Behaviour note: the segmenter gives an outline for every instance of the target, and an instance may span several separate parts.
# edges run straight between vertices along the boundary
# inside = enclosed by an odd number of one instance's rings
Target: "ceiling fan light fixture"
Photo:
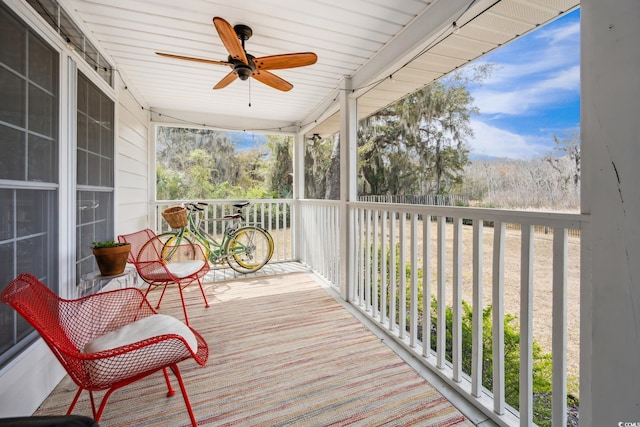
[[[253,71],[252,67],[242,65],[241,66],[237,66],[235,67],[235,71],[240,79],[241,80],[246,80],[252,75]]]

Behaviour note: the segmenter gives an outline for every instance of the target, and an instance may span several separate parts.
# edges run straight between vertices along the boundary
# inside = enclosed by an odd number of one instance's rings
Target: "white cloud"
[[[543,32],[535,33],[538,38],[543,38],[554,44],[564,42],[568,40],[570,41],[574,40],[579,37],[580,29],[580,23],[577,21],[572,23],[557,27],[553,29],[544,31]]]
[[[474,131],[474,138],[468,142],[470,148],[471,154],[486,156],[519,159],[536,157],[550,152],[552,148],[549,143],[553,141],[543,140],[538,137],[532,137],[516,134],[503,129],[498,128],[478,120],[471,120],[471,126]]]
[[[578,64],[568,68],[556,70],[544,78],[532,79],[525,81],[513,82],[503,81],[500,85],[496,84],[474,91],[475,104],[479,107],[481,114],[525,115],[533,111],[575,96],[579,91],[580,79],[580,68]]]

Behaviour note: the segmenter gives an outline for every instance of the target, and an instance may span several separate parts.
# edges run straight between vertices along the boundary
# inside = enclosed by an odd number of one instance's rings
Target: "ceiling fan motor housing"
[[[236,73],[241,80],[247,80],[253,73],[256,67],[253,56],[249,54],[246,54],[248,62],[248,64],[246,64],[240,60],[232,58],[230,55],[228,58],[228,62],[232,63],[234,72]]]

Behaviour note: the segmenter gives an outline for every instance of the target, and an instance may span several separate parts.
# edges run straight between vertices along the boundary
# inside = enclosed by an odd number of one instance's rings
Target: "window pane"
[[[3,99],[2,107],[0,110],[0,120],[4,121],[17,126],[24,127],[26,118],[26,100],[24,96],[26,83],[25,80],[5,69],[0,66],[0,93],[2,93]]]
[[[90,152],[88,155],[88,184],[92,186],[100,186],[101,182],[100,178],[101,176],[101,160],[99,156]]]
[[[57,55],[54,56],[48,46],[31,34],[29,41],[29,79],[36,83],[48,91],[53,93],[57,84]]]
[[[29,126],[30,130],[50,137],[55,137],[54,131],[57,127],[54,122],[55,116],[53,112],[56,107],[55,103],[55,99],[51,94],[46,92],[34,85],[29,85]]]
[[[100,119],[101,101],[101,95],[100,91],[91,84],[89,86],[88,111],[88,116],[95,120],[96,123],[99,123]]]
[[[80,259],[92,257],[91,244],[94,240],[94,226],[93,222],[79,227],[78,228],[78,246],[77,248]]]
[[[51,208],[49,201],[48,192],[28,190],[17,191],[16,218],[17,216],[17,237],[24,237],[44,233],[46,232]]]
[[[77,279],[83,274],[96,271],[97,267],[90,246],[93,241],[111,240],[115,239],[113,224],[113,192],[102,192],[78,191],[78,206],[77,217],[79,222],[76,228],[77,237],[76,244],[76,248],[77,258],[76,267]]]
[[[101,160],[101,168],[102,173],[101,178],[101,185],[107,187],[114,187],[113,165],[113,161],[111,159],[103,158]]]
[[[88,112],[88,93],[87,95],[88,87],[88,81],[84,78],[78,78],[77,87],[77,91],[78,99],[77,104],[78,111],[83,113],[86,115]]]
[[[0,9],[0,40],[3,40],[0,44],[0,61],[9,68],[14,70],[20,74],[24,75],[26,68],[26,38],[27,32],[23,25],[7,11],[4,9]]]
[[[0,289],[4,289],[5,286],[16,276],[15,267],[13,264],[14,254],[14,250],[15,246],[13,240],[11,242],[0,244]]]
[[[28,168],[29,176],[26,178],[30,181],[57,182],[57,144],[52,140],[39,137],[34,135],[30,135],[28,149]]]
[[[78,150],[77,155],[77,185],[84,185],[88,184],[87,172],[88,170],[88,155],[86,151]]]
[[[14,220],[13,216],[14,198],[14,191],[7,189],[0,189],[0,242],[14,238],[14,226],[13,228]],[[4,268],[0,267],[0,280],[1,280],[1,275]],[[0,281],[2,284],[4,281]]]
[[[92,116],[88,118],[87,149],[94,153],[100,153],[100,126],[98,120]]]
[[[47,265],[47,260],[46,256],[49,245],[49,240],[46,235],[39,235],[28,239],[18,240],[16,247],[17,251],[17,274],[24,273],[30,273],[39,278],[48,276]]]
[[[5,304],[0,304],[0,354],[2,354],[10,349],[15,343],[14,336],[15,316],[17,315],[13,308]],[[0,246],[0,256],[2,256],[2,249]]]
[[[25,180],[25,167],[26,153],[25,132],[4,126],[0,124],[0,153],[3,153],[0,157],[0,179]]]
[[[84,114],[79,112],[77,118],[77,144],[78,148],[86,150],[88,147],[88,129],[87,116]]]

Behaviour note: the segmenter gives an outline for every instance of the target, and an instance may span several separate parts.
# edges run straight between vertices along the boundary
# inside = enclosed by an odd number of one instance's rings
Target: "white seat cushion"
[[[154,314],[154,315],[143,318],[89,341],[84,347],[84,353],[92,353],[111,349],[130,344],[146,339],[161,335],[171,334],[175,334],[184,338],[192,351],[197,353],[197,339],[191,330],[182,322],[174,317],[162,314]]]
[[[170,273],[175,277],[186,277],[194,274],[204,267],[205,261],[201,260],[193,260],[191,261],[184,261],[167,263],[166,266]]]

